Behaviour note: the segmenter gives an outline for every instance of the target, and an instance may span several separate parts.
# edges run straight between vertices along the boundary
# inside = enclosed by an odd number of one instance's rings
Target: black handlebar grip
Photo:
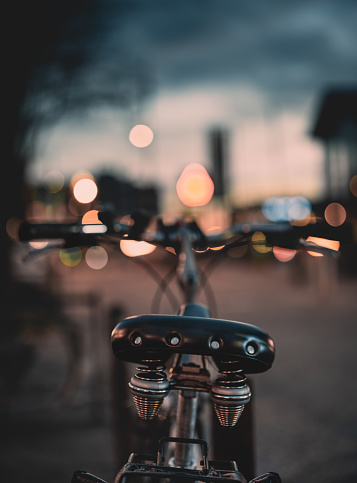
[[[27,222],[22,222],[20,226],[19,225],[18,236],[20,241],[24,241],[24,242],[33,240],[34,238],[34,229],[33,224],[31,224]]]
[[[344,223],[344,224],[336,227],[332,226],[324,222],[320,222],[322,223],[310,224],[304,227],[294,227],[296,234],[300,234],[300,238],[308,238],[309,236],[329,239],[341,241],[339,242],[343,245],[352,243],[354,241],[352,225],[348,223]]]
[[[353,229],[350,224],[346,223],[338,227],[334,227],[324,222],[318,222],[315,224],[309,224],[305,226],[294,226],[292,225],[286,229],[280,231],[275,229],[280,225],[272,225],[271,230],[263,230],[269,244],[278,246],[284,248],[298,248],[300,239],[307,239],[309,236],[339,241],[342,246],[351,244],[354,242]]]
[[[19,227],[18,235],[20,241],[27,241],[43,239],[50,239],[67,238],[76,234],[78,234],[79,230],[78,225],[74,224],[42,223],[44,224],[35,224],[24,222]]]

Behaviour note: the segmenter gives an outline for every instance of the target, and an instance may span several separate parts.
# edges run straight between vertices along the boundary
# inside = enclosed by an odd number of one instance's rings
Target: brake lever
[[[61,249],[65,248],[65,244],[58,244],[56,245],[52,245],[43,247],[43,248],[27,250],[29,251],[22,257],[22,261],[26,262],[28,261],[44,255],[48,252],[52,251],[54,249]]]
[[[72,476],[71,483],[106,483],[106,481],[92,474],[85,471],[75,471]]]
[[[134,211],[130,216],[134,222],[130,229],[129,235],[132,239],[136,240],[140,240],[140,236],[142,235],[149,224],[152,218],[152,217],[148,211],[143,209]]]
[[[248,483],[281,483],[282,480],[281,479],[278,473],[270,472],[255,478],[249,481],[251,482]]]

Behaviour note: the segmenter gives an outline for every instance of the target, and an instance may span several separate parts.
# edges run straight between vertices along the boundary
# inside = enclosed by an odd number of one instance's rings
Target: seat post
[[[197,413],[197,392],[193,390],[188,390],[180,390],[178,399],[177,414],[176,437],[193,439],[195,436]],[[194,468],[195,461],[194,456],[193,445],[186,443],[176,443],[174,453],[174,467],[190,468]]]
[[[210,309],[206,306],[202,304],[194,303],[189,303],[181,306],[178,314],[179,316],[196,317],[211,318],[211,314]]]
[[[176,437],[194,439],[196,428],[198,399],[196,390],[184,389],[179,391],[177,410],[177,414]],[[194,454],[194,445],[186,443],[184,444],[177,443],[175,446],[174,457],[174,465],[177,467],[190,468],[194,468],[195,461]],[[178,315],[183,316],[211,318],[210,310],[206,306],[199,304],[190,303],[182,305]],[[198,356],[190,354],[185,354],[182,359],[188,364],[197,362]]]

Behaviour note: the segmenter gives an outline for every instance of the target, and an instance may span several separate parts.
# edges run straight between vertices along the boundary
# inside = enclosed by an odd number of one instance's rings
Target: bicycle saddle
[[[252,325],[240,322],[189,315],[140,315],[126,318],[117,325],[112,333],[112,347],[114,353],[120,360],[137,363],[144,363],[148,360],[155,360],[165,363],[173,353],[194,354],[209,356],[213,358],[219,369],[223,368],[225,364],[234,362],[238,363],[240,368],[247,374],[264,372],[270,368],[273,362],[275,353],[273,340],[266,332]]]

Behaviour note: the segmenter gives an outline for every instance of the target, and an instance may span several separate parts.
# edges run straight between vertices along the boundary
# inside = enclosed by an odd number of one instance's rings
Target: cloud
[[[208,83],[244,85],[249,84],[267,92],[274,102],[300,103],[302,97],[311,94],[326,85],[355,81],[357,75],[357,65],[355,61],[355,46],[357,42],[357,30],[353,19],[357,18],[357,2],[346,0],[299,0],[292,1],[274,0],[270,1],[230,0],[183,1],[176,3],[159,0],[153,1],[135,0],[125,4],[119,28],[111,34],[111,45],[125,45],[125,52],[139,63],[144,62],[152,69],[160,86],[181,89],[193,84],[204,85]]]
[[[357,64],[355,60],[357,2],[345,0],[188,0],[173,3],[165,0],[129,0],[120,2],[104,2],[111,7],[107,12],[107,34],[96,54],[98,65],[93,67],[100,71],[101,65],[120,65],[124,71],[130,69],[129,89],[135,104],[133,109],[116,111],[111,119],[93,119],[93,126],[87,125],[80,119],[77,126],[70,126],[51,143],[35,167],[38,171],[51,163],[73,169],[73,160],[92,169],[105,158],[109,165],[126,172],[131,178],[154,179],[172,194],[178,176],[188,162],[202,162],[208,166],[210,155],[207,147],[209,129],[214,126],[228,127],[229,133],[231,181],[236,203],[244,203],[273,194],[300,193],[312,197],[320,194],[323,187],[322,165],[323,157],[322,147],[309,138],[308,134],[321,91],[329,86],[355,82],[357,78]],[[153,145],[137,154],[128,143],[127,134],[134,123],[149,123],[155,134]],[[151,79],[156,79],[154,93],[146,104],[138,98],[137,92],[143,72]]]

